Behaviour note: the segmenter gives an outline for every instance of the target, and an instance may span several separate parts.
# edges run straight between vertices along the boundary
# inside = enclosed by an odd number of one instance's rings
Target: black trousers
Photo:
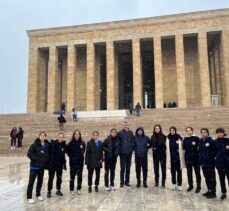
[[[221,170],[218,169],[218,173],[221,187],[221,192],[222,194],[226,194],[227,191],[225,179],[226,177],[228,181],[228,187],[229,185],[229,171]]]
[[[130,178],[130,172],[131,162],[132,154],[130,155],[120,155],[120,164],[121,168],[120,175],[120,184],[129,184]]]
[[[112,158],[114,159],[110,159],[106,160],[105,158],[105,172],[104,179],[106,188],[107,187],[109,187],[109,174],[110,176],[110,185],[113,186],[114,186],[115,172],[117,160],[117,158]]]
[[[209,189],[207,190],[213,193],[216,193],[216,180],[215,167],[213,166],[202,166],[203,175],[204,175],[207,188]]]
[[[63,169],[49,169],[49,173],[48,186],[48,190],[50,193],[53,188],[53,181],[56,173],[56,188],[57,190],[61,190],[62,178]]]
[[[37,197],[41,195],[40,194],[43,182],[44,173],[44,169],[39,169],[41,170],[30,170],[29,180],[27,190],[27,199],[31,199],[32,197],[32,192],[34,183],[37,177],[36,195]]]
[[[165,160],[161,160],[154,158],[153,157],[154,168],[155,180],[155,184],[159,184],[159,164],[161,164],[162,180],[162,185],[165,185],[166,175],[166,162]]]
[[[18,139],[18,148],[22,147],[22,139]]]
[[[136,174],[137,182],[140,183],[141,181],[141,169],[143,173],[143,183],[146,183],[147,181],[148,165],[148,160],[147,156],[143,157],[137,157],[136,155],[135,160]]]
[[[15,146],[16,148],[16,139],[11,139],[11,147]]]
[[[180,161],[176,161],[178,162],[171,162],[171,168],[172,184],[176,185],[177,184],[179,185],[177,186],[182,186],[182,172],[181,168]]]
[[[189,187],[192,187],[193,189],[193,167],[195,172],[196,178],[197,188],[201,188],[201,180],[200,169],[200,165],[198,164],[186,163],[187,173]]]
[[[81,190],[82,186],[82,179],[83,167],[79,167],[81,168],[70,168],[70,191],[74,191],[74,184],[75,178],[77,175],[77,190]]]
[[[94,169],[88,169],[88,186],[91,187],[92,185],[92,181],[94,170],[96,172],[95,185],[95,186],[99,186],[100,174],[100,168],[94,168],[96,169],[92,168]]]

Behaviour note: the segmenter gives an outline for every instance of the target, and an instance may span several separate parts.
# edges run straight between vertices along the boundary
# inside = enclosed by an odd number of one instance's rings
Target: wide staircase
[[[161,124],[164,133],[167,134],[170,126],[176,126],[180,135],[185,135],[185,127],[192,126],[194,129],[195,134],[199,135],[200,128],[205,127],[209,128],[212,135],[215,136],[215,129],[218,127],[224,127],[229,132],[229,107],[212,107],[208,108],[197,108],[181,109],[177,108],[159,109],[151,109],[143,110],[139,118],[134,115],[128,115],[125,119],[128,123],[131,130],[135,131],[138,126],[143,126],[147,135],[151,136],[154,124]],[[29,146],[38,135],[40,131],[46,130],[49,140],[55,138],[58,131],[58,124],[56,115],[49,113],[36,113],[32,114],[6,114],[0,115],[0,156],[11,156],[26,155]],[[92,131],[98,130],[102,140],[108,135],[111,128],[121,129],[124,119],[116,118],[87,118],[81,119],[77,122],[71,122],[70,113],[66,113],[67,122],[64,127],[64,131],[66,135],[66,140],[69,141],[75,128],[80,129],[84,140],[87,141],[91,136]],[[10,141],[9,136],[10,130],[14,127],[18,127],[21,126],[25,132],[22,149],[10,150]]]

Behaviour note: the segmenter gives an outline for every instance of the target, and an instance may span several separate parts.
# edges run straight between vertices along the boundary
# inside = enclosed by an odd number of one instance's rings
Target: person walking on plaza
[[[168,137],[167,135],[166,149],[167,147],[166,153],[167,151],[167,164],[170,168],[171,172],[172,186],[171,190],[172,188],[173,192],[175,190],[181,191],[182,189],[182,170],[184,167],[184,158],[183,154],[182,141],[183,139],[180,134],[177,133],[177,131],[176,127],[170,127]]]
[[[27,190],[27,202],[31,204],[35,202],[32,198],[32,192],[34,183],[37,177],[36,196],[39,201],[43,201],[43,197],[41,195],[41,190],[43,182],[44,170],[48,169],[49,161],[49,154],[50,148],[48,140],[46,138],[46,134],[45,132],[41,132],[38,137],[30,147],[28,151],[27,155],[30,160],[30,172],[28,185]]]
[[[110,135],[104,140],[103,145],[103,149],[105,153],[105,172],[104,179],[105,183],[106,191],[115,190],[114,182],[115,176],[115,172],[117,160],[117,156],[119,155],[119,149],[120,145],[119,140],[117,136],[117,130],[114,128],[113,127],[110,131]],[[109,173],[110,175],[110,185],[109,182]]]
[[[143,187],[146,188],[148,187],[147,182],[148,164],[148,149],[150,148],[151,144],[149,137],[145,135],[145,133],[143,127],[138,127],[135,133],[135,140],[134,144],[135,154],[135,159],[136,173],[137,183],[136,187],[139,188],[141,187],[141,169],[143,173]]]
[[[159,185],[159,164],[161,164],[162,179],[162,183],[161,188],[164,189],[165,189],[166,174],[166,136],[162,133],[162,129],[160,125],[159,126],[158,124],[154,126],[153,134],[151,137],[151,142],[153,153],[154,172],[155,176],[155,187],[157,188]]]
[[[60,115],[57,119],[59,123],[59,130],[62,131],[64,130],[64,125],[66,122],[66,120],[63,114],[61,112]]]
[[[199,193],[201,190],[201,177],[200,173],[199,156],[199,138],[193,134],[193,128],[191,127],[187,127],[186,130],[186,136],[183,141],[183,148],[185,151],[185,163],[187,171],[188,182],[189,186],[187,190],[188,192],[192,191],[193,187],[193,173],[192,175],[193,169],[194,169],[196,177],[196,181],[197,185],[195,192],[195,193]]]
[[[66,171],[66,161],[65,157],[67,146],[65,141],[64,140],[65,136],[63,132],[59,132],[57,135],[57,139],[50,142],[50,154],[49,171],[48,188],[47,197],[51,197],[51,193],[53,186],[53,181],[56,173],[56,195],[61,196],[63,196],[63,193],[61,191],[62,178],[63,170],[64,168]]]
[[[98,131],[94,131],[92,134],[92,138],[88,141],[86,149],[86,153],[85,164],[87,165],[88,171],[88,192],[91,193],[92,191],[92,181],[94,170],[96,174],[95,183],[95,192],[98,192],[99,190],[98,186],[99,186],[100,175],[100,171],[102,167],[103,157],[103,149],[102,142],[97,138],[99,138],[99,134]]]
[[[216,150],[215,146],[215,142],[209,135],[209,131],[207,128],[203,128],[200,130],[201,136],[201,137],[199,141],[199,163],[202,168],[203,174],[205,178],[206,185],[208,190],[207,192],[202,195],[205,196],[207,197],[205,198],[213,199],[211,198],[216,198],[216,183],[215,164],[215,154]]]
[[[81,194],[82,182],[82,178],[84,163],[85,146],[86,146],[84,141],[82,139],[81,133],[78,129],[73,132],[73,134],[71,140],[68,144],[67,149],[67,153],[69,157],[70,173],[70,192],[73,197],[75,193],[74,191],[75,187],[74,184],[75,178],[77,175],[77,194],[79,195]]]
[[[21,149],[22,147],[22,139],[23,141],[24,132],[21,126],[20,128],[19,126],[19,130],[17,134],[18,144],[18,148]]]
[[[10,133],[11,145],[11,149],[15,149],[16,147],[17,142],[16,144],[17,141],[17,128],[15,127],[14,126]]]
[[[216,129],[217,139],[215,140],[216,152],[216,167],[218,172],[220,183],[221,188],[221,192],[222,194],[220,199],[223,200],[227,197],[226,193],[227,193],[226,183],[225,182],[225,177],[227,180],[229,185],[229,138],[226,137],[225,129],[223,128],[218,128]]]
[[[120,175],[120,186],[122,189],[124,185],[128,187],[131,187],[130,183],[129,185],[130,179],[130,172],[132,155],[134,148],[134,137],[133,133],[128,127],[128,123],[126,122],[123,123],[123,128],[122,130],[118,132],[118,137],[120,141],[120,164],[121,168]]]

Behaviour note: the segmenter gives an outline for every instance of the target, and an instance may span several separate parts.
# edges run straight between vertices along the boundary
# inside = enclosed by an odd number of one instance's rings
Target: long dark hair
[[[159,135],[164,134],[162,132],[162,128],[160,124],[156,124],[155,126],[154,124],[153,135],[154,135],[161,134]],[[156,127],[159,127],[160,131],[161,132],[157,133],[155,131]]]
[[[78,132],[79,134],[79,141],[82,141],[82,138],[81,133],[79,129],[76,129],[73,133],[71,140],[71,141],[75,141],[76,140],[75,137],[75,133]]]

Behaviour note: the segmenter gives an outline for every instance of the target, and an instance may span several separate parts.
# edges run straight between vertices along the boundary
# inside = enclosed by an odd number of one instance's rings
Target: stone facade
[[[27,31],[29,38],[29,53],[28,98],[27,108],[28,112],[52,112],[58,110],[61,102],[66,102],[68,112],[75,106],[80,110],[111,110],[127,108],[131,102],[134,106],[138,102],[145,107],[162,108],[170,102],[174,102],[177,106],[182,108],[199,106],[208,107],[213,105],[229,106],[229,98],[229,9],[207,11],[165,16],[122,21],[44,29],[31,30]]]

